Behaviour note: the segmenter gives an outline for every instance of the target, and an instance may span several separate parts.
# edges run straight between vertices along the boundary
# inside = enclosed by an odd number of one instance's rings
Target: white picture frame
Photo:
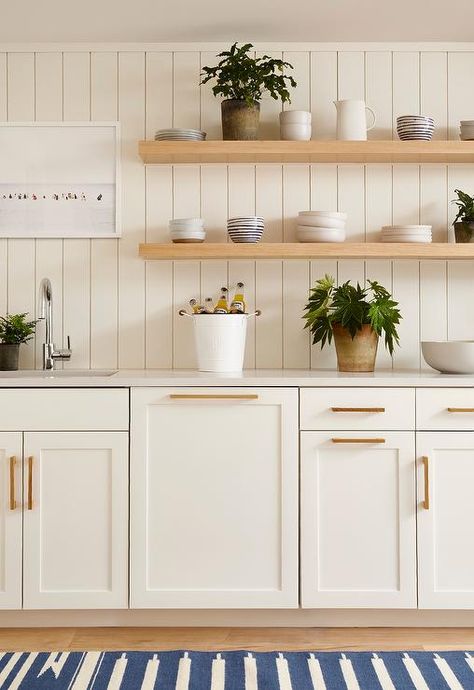
[[[117,238],[121,236],[120,135],[119,122],[94,122],[0,122],[0,238]]]

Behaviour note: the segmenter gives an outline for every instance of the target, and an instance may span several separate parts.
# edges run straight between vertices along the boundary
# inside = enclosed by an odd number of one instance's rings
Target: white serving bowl
[[[280,136],[281,140],[298,141],[310,141],[312,133],[312,129],[310,124],[280,124]]]
[[[442,373],[455,374],[474,374],[474,341],[421,341],[422,353],[427,364]]]
[[[296,237],[298,242],[344,242],[346,235],[345,230],[336,230],[332,228],[314,228],[312,229],[306,226],[297,226],[296,231]]]
[[[300,211],[297,216],[304,217],[322,217],[333,218],[342,220],[346,221],[348,216],[347,217],[347,213],[342,212],[330,211]]]
[[[279,116],[280,124],[303,124],[310,125],[312,118],[311,112],[307,111],[299,110],[289,110],[280,113]]]
[[[305,226],[309,228],[331,228],[340,230],[344,230],[346,225],[346,221],[341,219],[319,216],[298,216],[297,222],[301,226]]]

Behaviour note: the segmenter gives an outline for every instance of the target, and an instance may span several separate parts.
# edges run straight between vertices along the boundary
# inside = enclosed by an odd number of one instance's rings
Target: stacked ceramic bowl
[[[280,138],[283,140],[291,140],[295,141],[300,140],[306,141],[311,139],[312,129],[311,123],[312,119],[311,112],[294,110],[288,110],[280,113],[279,117],[280,121]]]
[[[346,213],[339,212],[319,211],[301,211],[298,215],[297,222],[296,237],[299,242],[343,242],[345,239],[345,229],[347,217]]]
[[[432,239],[432,225],[396,225],[392,226],[384,226],[382,229],[382,242],[395,243],[431,243]]]
[[[431,141],[434,131],[434,119],[430,117],[412,115],[411,115],[397,117],[397,132],[400,139],[406,141]]]
[[[196,129],[174,128],[158,130],[155,134],[155,140],[158,141],[169,140],[173,141],[177,140],[188,141],[203,141],[206,137],[206,132]]]
[[[262,217],[252,216],[246,216],[242,217],[228,218],[227,225],[228,234],[231,240],[236,243],[256,243],[261,239],[264,229],[264,220]]]
[[[170,236],[173,243],[199,243],[204,241],[206,234],[204,228],[204,222],[202,218],[184,218],[182,219],[174,219],[169,221]]]
[[[460,140],[474,140],[474,120],[462,120],[460,123]]]

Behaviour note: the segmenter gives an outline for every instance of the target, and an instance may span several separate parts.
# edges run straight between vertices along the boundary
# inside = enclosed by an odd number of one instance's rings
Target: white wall
[[[222,284],[244,280],[251,308],[256,304],[264,314],[249,331],[246,367],[285,368],[329,367],[335,363],[333,352],[312,348],[300,317],[310,284],[325,271],[337,275],[338,280],[376,278],[393,290],[405,318],[400,329],[402,347],[393,358],[395,367],[419,367],[420,361],[419,339],[474,338],[474,262],[356,261],[144,262],[137,257],[137,244],[142,241],[166,241],[168,218],[204,215],[210,241],[225,241],[226,216],[257,213],[266,217],[266,241],[293,240],[296,211],[311,208],[336,208],[349,212],[349,240],[375,239],[381,225],[397,222],[433,223],[435,240],[445,240],[454,211],[449,202],[457,186],[474,193],[474,166],[416,165],[276,165],[143,166],[137,155],[137,141],[168,125],[205,128],[210,139],[220,137],[219,106],[207,87],[198,88],[200,66],[212,63],[217,49],[208,45],[121,47],[115,45],[82,47],[7,46],[0,55],[0,121],[120,120],[122,129],[123,231],[122,240],[0,240],[0,312],[37,311],[37,287],[43,275],[52,278],[56,343],[70,334],[74,353],[70,367],[185,368],[195,365],[188,321],[176,315],[189,298],[210,295]],[[459,119],[474,118],[474,92],[470,87],[474,71],[474,49],[444,46],[321,46],[293,46],[282,55],[294,65],[298,85],[291,107],[314,111],[314,137],[334,139],[335,111],[332,99],[365,97],[378,114],[378,126],[370,138],[391,138],[396,115],[418,112],[435,116],[438,138],[456,139]],[[278,105],[270,99],[262,103],[262,138],[276,138]],[[41,367],[42,324],[36,342],[22,350],[22,367]],[[378,366],[392,366],[381,350]],[[271,51],[280,57],[283,45]]]

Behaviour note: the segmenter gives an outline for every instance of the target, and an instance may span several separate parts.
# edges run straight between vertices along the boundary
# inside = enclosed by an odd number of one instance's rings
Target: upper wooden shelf
[[[437,140],[429,142],[391,141],[323,141],[317,140],[305,141],[231,141],[212,140],[203,142],[175,141],[139,141],[139,153],[145,164],[223,163],[388,163],[474,163],[474,141],[445,141]]]
[[[401,244],[389,243],[266,243],[247,244],[220,243],[205,243],[177,244],[167,243],[139,244],[139,255],[146,260],[171,260],[240,259],[282,259],[357,258],[428,259],[474,259],[474,244],[434,243],[429,244],[405,243]]]

